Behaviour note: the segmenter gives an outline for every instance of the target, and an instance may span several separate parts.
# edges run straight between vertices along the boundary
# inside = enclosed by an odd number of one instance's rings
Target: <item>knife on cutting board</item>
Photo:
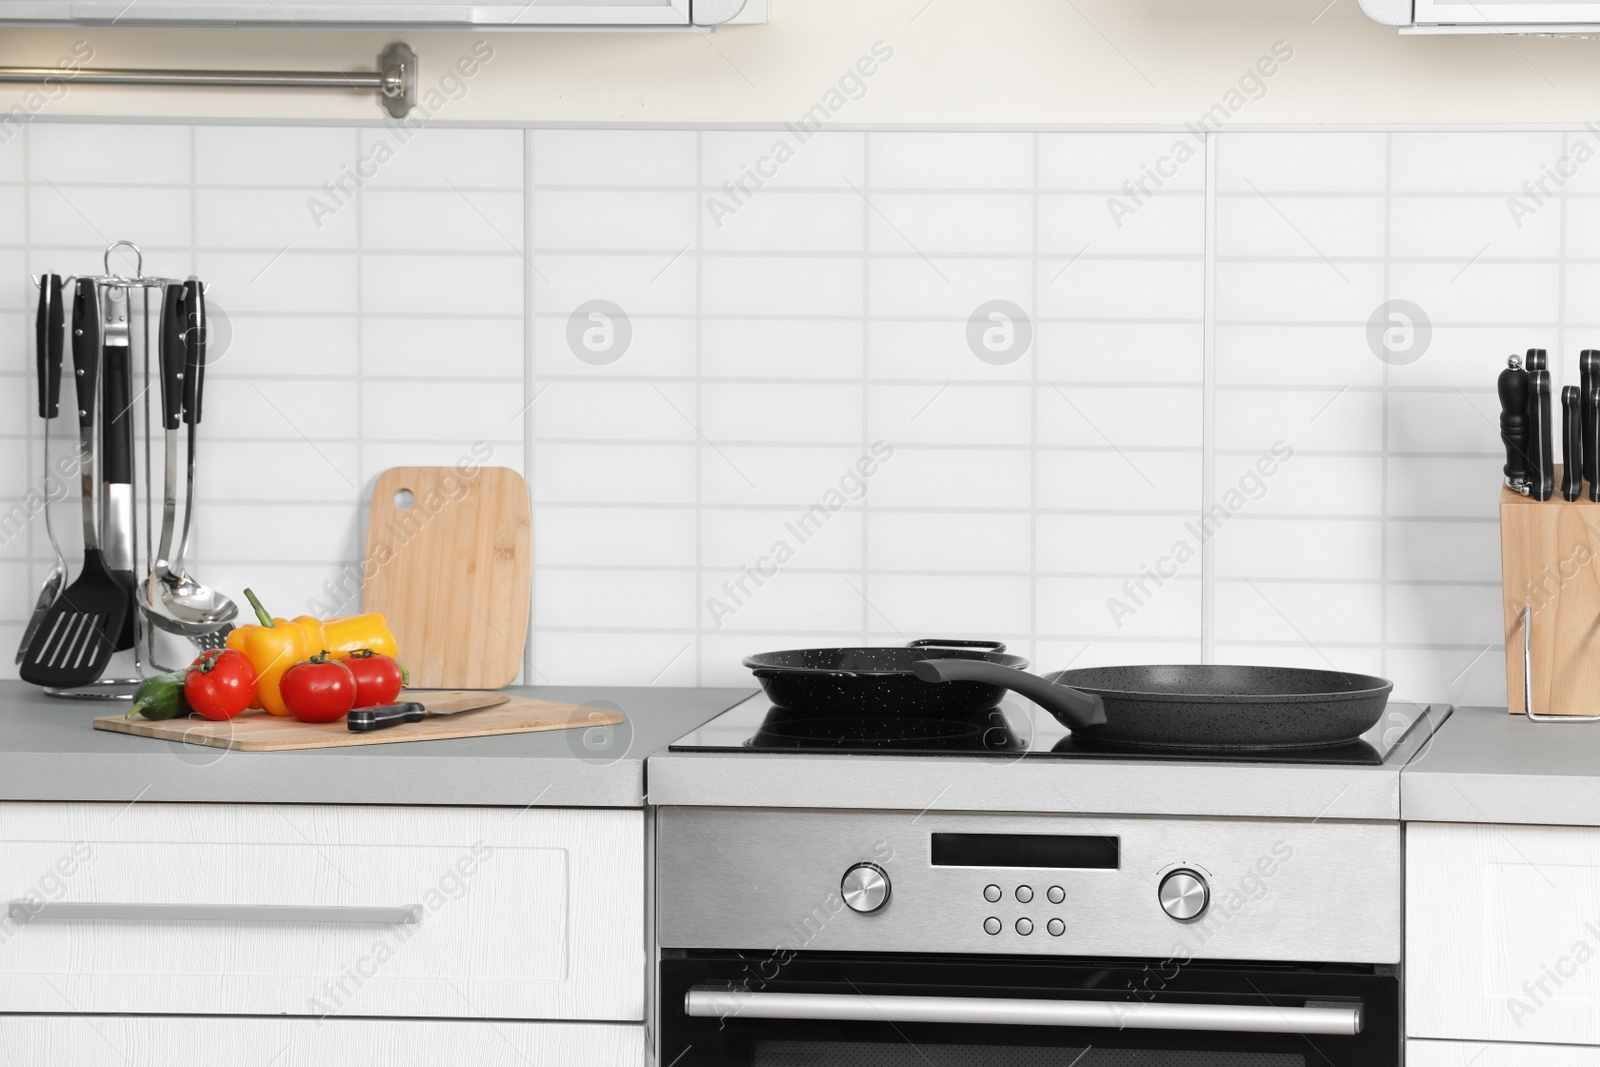
[[[509,694],[491,691],[463,694],[440,699],[413,700],[394,704],[352,710],[347,717],[347,728],[353,732],[369,732],[411,722],[420,722],[429,717],[457,715],[502,706],[511,699]]]

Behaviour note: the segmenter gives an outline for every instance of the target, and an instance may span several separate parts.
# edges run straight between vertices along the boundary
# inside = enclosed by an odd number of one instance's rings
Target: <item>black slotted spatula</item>
[[[91,683],[102,675],[115,649],[130,604],[128,589],[111,574],[100,551],[94,512],[95,401],[100,368],[100,318],[94,283],[80,278],[75,288],[71,335],[80,441],[84,551],[84,563],[76,580],[64,590],[40,626],[19,668],[20,677],[33,684],[52,687],[74,687]]]

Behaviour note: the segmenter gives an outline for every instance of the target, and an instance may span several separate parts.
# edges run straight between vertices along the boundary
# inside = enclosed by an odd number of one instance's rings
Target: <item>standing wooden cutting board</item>
[[[509,468],[397,467],[381,473],[374,489],[367,535],[363,593],[364,610],[385,614],[415,687],[432,689],[498,689],[513,682],[521,669],[531,599],[531,520],[529,494],[522,476]],[[408,491],[411,507],[400,507]]]

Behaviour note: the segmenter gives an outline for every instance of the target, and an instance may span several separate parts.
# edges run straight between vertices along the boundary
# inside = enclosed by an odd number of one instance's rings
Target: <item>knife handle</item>
[[[160,327],[159,367],[160,371],[162,424],[166,430],[178,429],[185,388],[184,376],[186,355],[184,334],[187,312],[183,284],[170,282],[165,288]]]
[[[425,706],[415,701],[351,710],[347,717],[347,728],[353,732],[368,732],[388,728],[403,723],[423,721],[427,715]]]
[[[1591,349],[1580,352],[1580,397],[1582,428],[1582,476],[1592,483],[1596,478],[1597,462],[1600,458],[1600,453],[1591,447],[1597,423],[1600,423],[1600,350]]]
[[[95,282],[85,279],[79,279],[76,284],[72,320],[72,344],[79,426],[85,429],[93,426],[96,394],[99,377],[100,339],[100,320]]]
[[[1547,350],[1541,349],[1529,349],[1526,354],[1525,369],[1530,373],[1548,370]]]
[[[1533,499],[1547,502],[1554,494],[1552,404],[1550,374],[1546,369],[1530,373],[1530,431],[1532,435],[1533,466],[1530,476]]]
[[[55,418],[59,412],[60,382],[63,358],[64,311],[62,307],[62,281],[59,275],[51,274],[40,277],[40,298],[36,321],[36,349],[39,395],[39,416],[46,420]]]
[[[1498,381],[1498,391],[1502,409],[1500,419],[1501,436],[1506,448],[1507,461],[1503,469],[1507,484],[1521,492],[1529,482],[1529,406],[1530,390],[1529,375],[1520,367],[1518,359],[1513,355],[1507,368],[1501,372]]]
[[[183,335],[185,343],[185,355],[183,393],[183,414],[185,424],[198,425],[201,419],[203,381],[206,368],[206,352],[208,323],[205,312],[203,285],[197,278],[190,276],[185,287],[185,327]]]
[[[1577,500],[1582,490],[1582,425],[1579,387],[1570,385],[1563,388],[1562,403],[1563,473],[1561,484],[1562,499],[1570,502]]]
[[[132,484],[133,431],[131,351],[127,346],[102,346],[101,379],[102,405],[102,482],[110,484]]]

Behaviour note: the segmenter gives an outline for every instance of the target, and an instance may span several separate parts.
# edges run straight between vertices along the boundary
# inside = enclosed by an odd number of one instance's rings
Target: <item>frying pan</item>
[[[1005,654],[1005,644],[992,641],[925,639],[912,642],[906,647],[817,648],[760,653],[743,659],[775,706],[793,711],[825,714],[830,717],[849,714],[935,718],[959,717],[998,706],[1009,687],[992,681],[952,679],[952,685],[926,686],[913,672],[914,664],[938,656],[942,662],[978,664],[999,671],[1020,673],[1029,663],[1025,658]]]
[[[1393,684],[1379,677],[1325,670],[1229,665],[1172,665],[1107,667],[1060,671],[1041,678],[1016,669],[954,659],[929,659],[915,665],[916,676],[931,683],[986,682],[1012,689],[1040,704],[1079,737],[1108,745],[1191,749],[1302,748],[1345,743],[1357,738],[1380,720]],[[1100,722],[1084,715],[1085,700],[1100,706]]]

